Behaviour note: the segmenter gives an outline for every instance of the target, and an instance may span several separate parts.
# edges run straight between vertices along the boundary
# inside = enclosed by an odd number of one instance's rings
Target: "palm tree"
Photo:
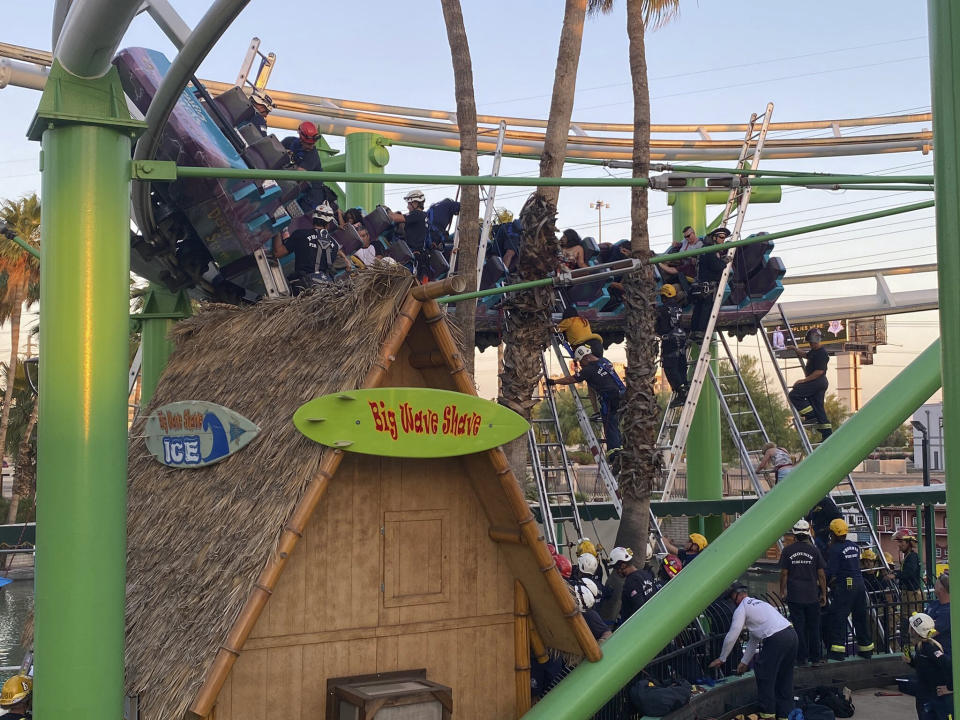
[[[549,286],[514,293],[504,299],[504,308],[508,314],[503,330],[505,348],[500,376],[501,383],[500,402],[529,419],[534,404],[533,393],[542,373],[541,358],[549,339],[554,292]],[[540,163],[540,177],[558,177],[562,175],[573,105],[585,17],[588,12],[607,12],[612,5],[612,0],[566,0],[550,108]],[[544,278],[557,270],[559,251],[555,222],[559,192],[558,187],[539,187],[521,209],[522,242],[517,267],[520,282]],[[527,440],[523,437],[511,442],[507,451],[514,472],[520,479],[525,475]]]
[[[649,529],[650,495],[654,480],[660,472],[660,459],[656,446],[659,408],[653,386],[657,360],[654,326],[655,281],[651,267],[647,266],[644,271],[633,274],[625,282],[627,360],[626,381],[627,390],[622,418],[624,442],[619,479],[623,503],[622,517],[616,540],[618,545],[644,550]],[[627,29],[629,41],[629,58],[634,100],[633,177],[648,177],[650,162],[650,102],[644,39],[646,28],[658,28],[678,13],[679,0],[627,0]],[[645,259],[651,256],[648,228],[648,200],[646,187],[632,187],[631,192],[631,250],[634,257]]]
[[[19,363],[13,376],[14,398],[11,405],[6,443],[6,454],[16,458],[14,483],[11,502],[8,507],[7,524],[16,522],[18,510],[22,500],[35,493],[36,469],[36,437],[34,430],[37,420],[38,402],[26,375],[26,363]],[[11,376],[3,366],[3,373],[9,385]]]
[[[475,176],[479,174],[477,154],[477,117],[473,79],[471,56],[459,0],[441,0],[454,73],[457,120],[460,136],[460,173],[464,176]],[[468,292],[476,289],[479,236],[479,188],[474,185],[462,187],[461,207],[458,224],[459,247],[457,266],[457,273],[466,277]],[[465,366],[472,376],[474,369],[474,352],[476,300],[458,303],[456,311],[457,319],[462,331],[461,352]]]
[[[30,305],[39,300],[39,260],[7,237],[1,237],[0,242],[0,274],[5,275],[6,281],[0,300],[0,321],[10,323],[11,353],[8,369],[8,377],[16,377],[16,371],[20,338],[21,315],[25,304]],[[37,247],[40,239],[40,200],[35,193],[14,201],[5,199],[0,206],[0,218],[22,239]],[[11,408],[13,403],[14,383],[7,381],[2,408],[0,412],[0,448],[5,448]]]

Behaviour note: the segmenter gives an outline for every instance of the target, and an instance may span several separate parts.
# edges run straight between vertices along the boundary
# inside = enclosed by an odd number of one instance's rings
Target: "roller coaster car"
[[[783,292],[784,265],[780,258],[771,256],[773,242],[760,242],[738,248],[716,327],[740,338],[755,332],[760,322]],[[604,339],[606,345],[624,340],[624,309],[621,292],[617,285],[621,278],[603,279],[570,287],[565,292],[566,298]],[[477,310],[477,346],[481,349],[498,344],[502,327],[498,295],[480,300]],[[629,257],[629,242],[624,240],[614,244],[597,244],[591,237],[583,238],[584,258],[590,265],[612,262]],[[494,244],[486,260],[481,285],[483,289],[502,284],[506,277],[502,267],[501,248]],[[683,324],[689,326],[692,310],[688,305],[682,317]],[[555,313],[554,320],[559,321],[560,315]]]
[[[223,300],[253,299],[266,292],[252,255],[282,229],[311,221],[298,201],[306,189],[306,183],[195,178],[151,185],[151,203],[156,226],[146,239],[135,242],[131,260],[134,271],[153,280],[161,280],[173,289],[198,288],[205,294]],[[280,169],[289,166],[289,154],[273,135],[264,136],[252,122],[255,112],[241,88],[233,88],[213,99],[202,88],[189,85],[181,94],[162,133],[157,159],[175,161],[178,165],[202,167]],[[114,59],[126,95],[144,114],[171,65],[163,53],[143,48],[127,48]],[[158,258],[167,271],[158,274]]]

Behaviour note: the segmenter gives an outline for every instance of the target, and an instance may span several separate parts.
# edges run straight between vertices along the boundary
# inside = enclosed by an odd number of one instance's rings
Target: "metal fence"
[[[726,599],[718,599],[678,635],[594,716],[594,720],[638,720],[642,717],[629,700],[629,688],[640,682],[651,682],[662,685],[681,680],[707,689],[726,677],[734,676],[742,655],[742,644],[738,643],[724,665],[716,669],[707,669],[707,665],[720,655],[723,641],[731,623],[734,606]],[[906,620],[911,613],[923,608],[902,602],[898,590],[890,585],[867,591],[868,605],[867,614],[876,653],[901,652],[901,633],[906,633]],[[752,596],[770,603],[782,614],[789,619],[789,609],[783,599],[775,593],[752,593]],[[857,647],[852,625],[848,619],[846,640],[847,656],[855,656]],[[557,673],[550,687],[562,680],[572,669],[565,667]],[[823,609],[822,620],[829,616],[830,606]],[[826,650],[822,648],[821,655],[826,658]]]

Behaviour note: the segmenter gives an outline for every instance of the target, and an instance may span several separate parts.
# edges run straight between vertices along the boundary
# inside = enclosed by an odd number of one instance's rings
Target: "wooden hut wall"
[[[456,718],[515,718],[514,575],[503,548],[488,537],[490,523],[460,459],[403,460],[350,454],[341,465],[220,694],[214,714],[215,720],[319,719],[324,717],[326,679],[332,677],[426,667],[429,679],[452,687]],[[386,385],[427,387],[423,374],[409,365],[409,342],[392,368]],[[430,387],[450,387],[449,380],[438,383],[431,377]]]

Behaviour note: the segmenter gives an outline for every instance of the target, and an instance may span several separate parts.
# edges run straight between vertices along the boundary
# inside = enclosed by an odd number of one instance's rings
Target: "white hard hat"
[[[585,585],[581,583],[578,583],[572,586],[573,591],[578,607],[582,610],[586,610],[592,608],[596,602],[596,598],[592,591]]]
[[[329,202],[325,201],[316,207],[313,215],[313,219],[318,220],[329,221],[334,219],[335,214]]]
[[[801,533],[805,534],[809,533],[810,526],[808,522],[804,519],[799,519],[794,525],[792,529],[795,534],[799,534]]]
[[[582,573],[589,575],[593,575],[596,571],[598,567],[598,559],[593,553],[586,553],[581,554],[577,561],[578,566]]]
[[[591,348],[587,345],[582,345],[577,347],[575,351],[574,356],[577,361],[581,361],[586,355],[591,354]]]
[[[935,623],[932,617],[925,613],[918,613],[911,615],[909,622],[910,628],[922,638],[931,638],[936,632]]]
[[[255,103],[265,106],[272,110],[275,106],[271,97],[265,92],[259,89],[254,89],[250,96],[250,100]]]
[[[615,565],[620,562],[630,562],[633,557],[633,553],[630,548],[620,547],[614,547],[609,554],[610,561]]]
[[[654,552],[654,548],[651,542],[647,543],[645,559],[648,561],[652,558]]]
[[[404,201],[408,202],[417,201],[415,202],[425,203],[425,195],[420,189],[416,189],[409,192],[403,197]]]
[[[595,598],[599,599],[600,595],[600,591],[595,582],[589,578],[581,578],[579,582],[584,586],[588,588],[594,596]]]

